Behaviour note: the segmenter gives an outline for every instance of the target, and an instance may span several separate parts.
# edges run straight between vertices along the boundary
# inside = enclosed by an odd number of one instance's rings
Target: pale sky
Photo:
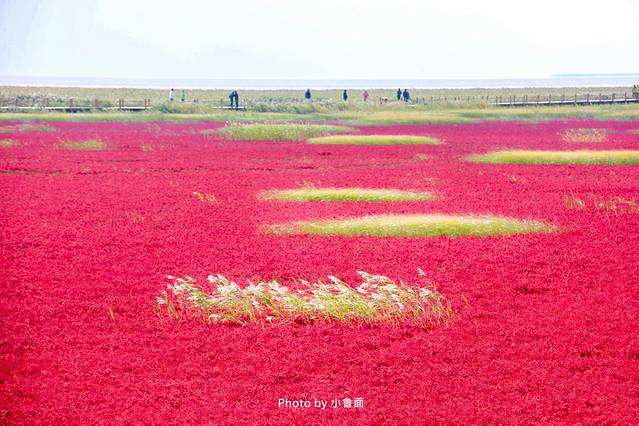
[[[298,79],[430,79],[463,78],[533,78],[568,73],[639,73],[639,0],[576,1],[548,0],[521,1],[505,0],[454,0],[438,1],[416,0],[112,0],[0,0],[0,76],[102,77],[123,78]]]

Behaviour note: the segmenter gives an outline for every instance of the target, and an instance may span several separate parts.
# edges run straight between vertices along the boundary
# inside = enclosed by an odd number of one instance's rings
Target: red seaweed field
[[[442,139],[442,145],[312,145],[302,141],[232,141],[202,130],[221,128],[224,123],[46,123],[52,131],[5,130],[0,139],[13,141],[0,147],[0,424],[381,424],[548,423],[636,424],[639,412],[639,165],[499,165],[466,162],[464,156],[495,150],[639,149],[639,123],[573,120],[541,123],[498,122],[360,127],[359,134],[422,135]],[[198,280],[219,273],[242,284],[249,280],[316,280],[335,275],[350,284],[361,270],[410,283],[418,280],[418,267],[454,305],[455,320],[428,330],[405,325],[307,324],[231,325],[172,319],[156,310],[156,298],[167,287],[167,276],[190,276]],[[294,221],[367,215],[418,213],[494,215],[542,221],[558,228],[556,232],[492,237],[403,237],[275,235],[264,232],[264,226]],[[434,192],[438,198],[416,202],[283,202],[260,200],[259,192],[307,186],[389,188]],[[573,142],[561,137],[570,129],[603,129],[608,138],[594,142]],[[99,140],[98,149],[69,149],[69,141]]]

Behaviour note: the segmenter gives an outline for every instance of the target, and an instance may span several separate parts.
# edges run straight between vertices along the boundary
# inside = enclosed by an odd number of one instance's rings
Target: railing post
[[[624,92],[624,103],[628,104],[626,103],[628,103],[627,100],[627,92]]]
[[[615,93],[612,93],[611,98],[611,104],[614,104],[615,102]]]
[[[591,94],[587,93],[586,98],[587,103],[590,104],[590,95]]]

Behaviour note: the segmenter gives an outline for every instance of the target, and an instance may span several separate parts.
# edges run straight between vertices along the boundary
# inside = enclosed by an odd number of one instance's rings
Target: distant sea
[[[608,74],[558,75],[545,78],[491,79],[408,79],[386,80],[301,80],[237,79],[162,79],[88,78],[37,77],[27,76],[0,76],[0,86],[78,87],[111,88],[137,88],[164,89],[172,87],[178,89],[250,89],[263,90],[292,89],[297,90],[308,89],[390,89],[396,88],[429,89],[506,88],[549,88],[572,87],[625,87],[639,84],[639,73],[634,74]]]

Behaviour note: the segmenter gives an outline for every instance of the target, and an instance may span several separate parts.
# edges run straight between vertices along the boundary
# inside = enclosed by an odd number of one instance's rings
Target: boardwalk
[[[553,99],[550,95],[544,99],[542,96],[525,96],[522,98],[512,97],[508,97],[506,101],[501,98],[496,98],[495,105],[505,107],[528,106],[544,106],[573,105],[586,106],[590,105],[621,104],[639,103],[639,98],[634,98],[625,96],[616,98],[614,94],[608,97],[592,97],[588,95],[584,97],[577,97],[567,98],[563,96],[559,99]]]

